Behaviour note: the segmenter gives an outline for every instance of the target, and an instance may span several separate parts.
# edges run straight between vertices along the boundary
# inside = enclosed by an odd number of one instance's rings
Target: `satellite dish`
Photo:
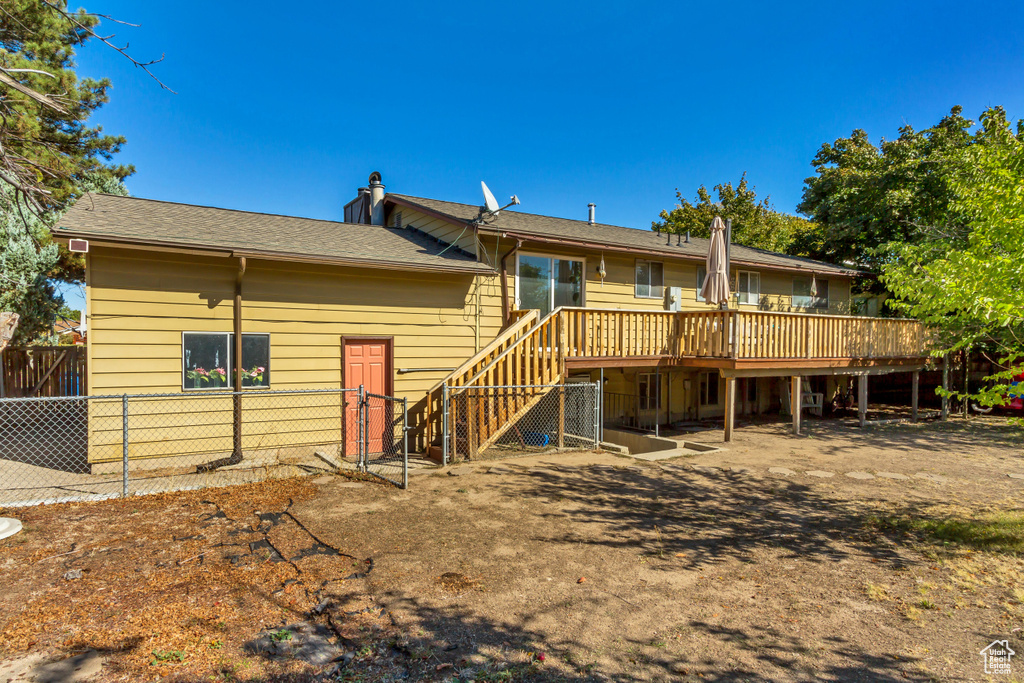
[[[494,196],[489,189],[484,181],[481,181],[481,185],[484,197],[484,204],[488,213],[496,214],[500,211],[500,207]]]

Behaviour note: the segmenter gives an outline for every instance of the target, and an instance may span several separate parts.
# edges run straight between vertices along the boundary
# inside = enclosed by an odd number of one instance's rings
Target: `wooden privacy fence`
[[[0,353],[0,397],[7,398],[34,397],[78,396],[87,395],[86,376],[86,346],[28,346],[24,347],[8,347]]]

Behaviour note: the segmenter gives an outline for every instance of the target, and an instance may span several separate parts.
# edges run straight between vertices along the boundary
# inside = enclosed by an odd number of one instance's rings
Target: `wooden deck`
[[[816,374],[885,372],[897,369],[915,370],[924,364],[928,354],[928,333],[917,320],[749,311],[632,311],[586,308],[559,308],[539,322],[533,313],[521,316],[499,337],[428,392],[428,438],[442,409],[444,390],[456,394],[472,387],[552,387],[564,381],[568,369],[635,366],[718,367],[727,380],[727,397],[734,393],[735,377],[764,375],[795,376]],[[462,423],[470,436],[469,453],[487,445],[501,427],[520,418],[532,405],[524,398],[522,402],[476,400],[474,414],[448,414],[449,425]],[[727,433],[731,432],[731,421],[727,413]]]

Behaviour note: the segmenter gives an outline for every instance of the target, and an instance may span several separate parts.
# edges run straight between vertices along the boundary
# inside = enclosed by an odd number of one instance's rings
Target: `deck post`
[[[965,348],[963,351],[964,373],[964,384],[963,389],[964,397],[963,402],[964,419],[969,420],[969,402],[968,398],[969,390],[969,379],[970,375],[969,360],[969,349]]]
[[[918,422],[919,402],[919,370],[912,371],[912,393],[911,400],[912,404],[911,409],[912,414],[911,416],[912,422]]]
[[[868,374],[861,374],[858,378],[858,407],[859,425],[862,427],[866,426],[866,418],[868,402]]]
[[[661,379],[658,367],[656,365],[655,370],[655,417],[654,421],[655,435],[656,437],[660,436],[660,420],[661,398]]]
[[[790,406],[793,423],[793,435],[800,435],[801,423],[801,403],[802,379],[799,375],[790,377]]]
[[[725,379],[726,388],[725,399],[724,442],[730,442],[733,434],[735,417],[736,383],[736,378],[728,375]]]
[[[942,387],[944,391],[949,391],[949,367],[950,357],[948,353],[943,356]],[[941,420],[944,421],[948,420],[949,412],[949,399],[947,395],[943,395],[941,401]]]
[[[671,429],[672,421],[672,393],[671,389],[672,381],[672,373],[670,371],[666,373],[667,395],[666,404],[667,402],[667,424]]]

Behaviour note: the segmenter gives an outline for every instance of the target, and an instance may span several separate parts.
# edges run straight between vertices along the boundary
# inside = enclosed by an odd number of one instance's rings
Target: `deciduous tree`
[[[727,182],[713,186],[718,198],[716,202],[705,186],[698,188],[695,202],[691,203],[680,191],[676,190],[677,204],[672,210],[660,212],[660,220],[652,222],[652,229],[677,233],[689,233],[699,237],[709,237],[711,221],[716,215],[732,221],[732,240],[736,243],[767,250],[804,256],[815,256],[818,248],[817,226],[803,218],[776,211],[772,206],[768,197],[759,200],[755,191],[749,184],[744,173],[737,185]]]
[[[918,318],[938,332],[943,352],[974,346],[991,352],[1003,370],[990,378],[991,383],[974,391],[968,398],[982,405],[996,405],[1004,402],[1010,379],[1024,371],[1024,179],[1024,130],[1019,123],[1014,134],[1001,108],[987,111],[981,118],[982,130],[972,137],[983,144],[964,145],[948,154],[942,192],[948,199],[948,210],[934,218],[937,226],[923,226],[911,241],[901,234],[886,246],[882,280],[896,295],[895,305],[903,312]],[[942,223],[942,216],[951,216],[956,218]]]

